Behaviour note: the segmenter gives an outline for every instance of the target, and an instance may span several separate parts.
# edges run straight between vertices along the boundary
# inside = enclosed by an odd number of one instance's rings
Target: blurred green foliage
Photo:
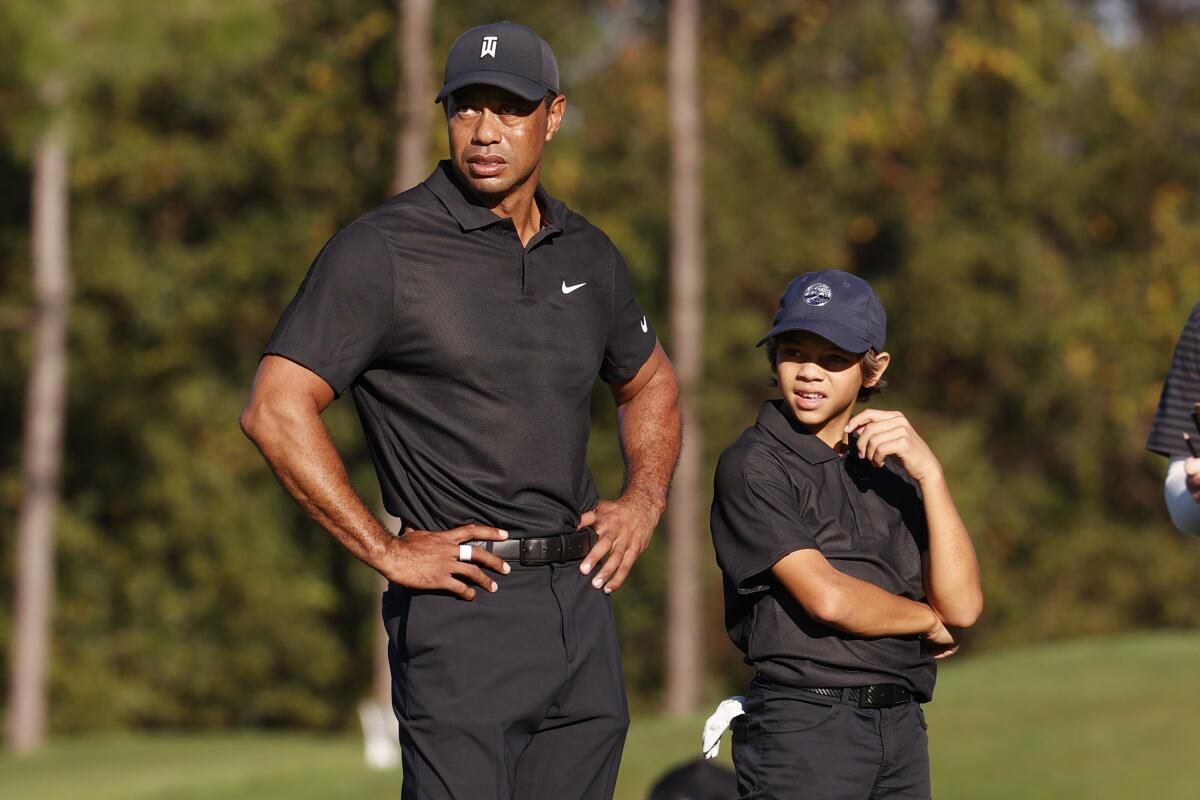
[[[708,313],[702,418],[709,466],[769,395],[765,361],[754,347],[788,278],[809,268],[847,267],[874,282],[890,311],[891,390],[876,403],[908,411],[942,457],[982,558],[988,607],[967,648],[1135,628],[1189,625],[1200,615],[1200,553],[1171,529],[1160,506],[1161,462],[1141,448],[1175,338],[1200,289],[1200,150],[1199,21],[1189,14],[1139,19],[1138,35],[1116,42],[1085,2],[847,2],[712,0],[705,4],[703,58]],[[385,0],[200,0],[168,4],[61,0],[0,5],[0,364],[0,541],[11,543],[20,496],[19,439],[29,352],[29,152],[40,123],[39,82],[52,73],[69,82],[72,131],[72,260],[78,286],[71,323],[72,370],[58,568],[52,711],[56,730],[129,726],[346,725],[367,684],[378,602],[374,577],[304,518],[280,489],[235,423],[263,343],[314,254],[332,233],[386,197],[391,180],[396,41],[393,5]],[[549,150],[545,185],[610,233],[631,264],[643,302],[667,332],[668,139],[662,3],[584,0],[520,8],[479,0],[437,6],[436,58],[465,26],[508,16],[535,26],[557,47],[570,106],[566,126]],[[669,563],[660,537],[616,598],[634,704],[655,704],[661,678],[662,600]],[[705,617],[711,693],[738,686],[745,674],[721,627],[719,577],[707,564]],[[598,389],[590,459],[605,495],[620,489],[620,464],[611,399]],[[340,402],[326,416],[359,488],[372,501],[377,491],[352,410]],[[0,656],[7,649],[13,553],[0,549]],[[434,115],[429,164],[445,149],[440,115]]]

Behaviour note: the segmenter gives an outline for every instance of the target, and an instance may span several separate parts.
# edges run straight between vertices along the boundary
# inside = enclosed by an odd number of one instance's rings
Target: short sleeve
[[[264,351],[264,355],[279,355],[300,364],[323,378],[337,394],[343,393],[371,363],[385,353],[392,325],[393,307],[393,270],[388,248],[380,233],[366,223],[358,222],[345,228],[326,244],[310,268],[297,293],[284,312]]]
[[[636,300],[628,268],[622,256],[614,249],[613,304],[611,328],[606,344],[600,376],[605,383],[623,383],[632,379],[650,356],[657,340],[655,330]]]
[[[798,492],[781,466],[774,469],[758,465],[750,466],[742,458],[729,458],[725,455],[719,462],[716,475],[710,525],[717,561],[724,574],[741,594],[751,594],[768,589],[765,575],[776,562],[792,551],[817,548],[813,533],[803,526],[804,512]]]
[[[1182,437],[1185,431],[1194,437],[1200,437],[1191,416],[1194,404],[1200,401],[1200,303],[1193,309],[1176,346],[1170,368],[1165,381],[1146,445],[1148,450],[1170,457],[1179,457],[1191,455]]]
[[[927,518],[925,510],[923,495],[917,482],[899,467],[889,461],[883,469],[890,480],[880,481],[877,487],[877,492],[884,501],[897,509],[905,526],[909,531],[921,552],[927,552],[929,539]]]

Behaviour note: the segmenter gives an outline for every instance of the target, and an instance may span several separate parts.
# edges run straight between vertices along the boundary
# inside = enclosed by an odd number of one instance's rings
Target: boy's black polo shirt
[[[544,225],[524,249],[513,224],[480,204],[457,180],[448,162],[442,162],[426,181],[359,218],[325,244],[264,350],[293,360],[322,377],[338,395],[350,388],[372,453],[387,510],[417,529],[442,530],[473,522],[502,527],[516,537],[574,531],[582,513],[596,505],[599,497],[585,459],[590,425],[590,398],[597,376],[610,383],[630,380],[649,357],[657,338],[635,299],[628,270],[616,248],[598,228],[537,188]]]
[[[910,688],[922,702],[932,698],[936,667],[916,636],[866,639],[815,622],[773,577],[769,569],[784,556],[799,549],[816,548],[840,571],[915,601],[924,598],[920,554],[927,549],[927,531],[923,503],[915,486],[903,475],[888,468],[877,468],[853,456],[841,457],[818,438],[798,427],[778,400],[763,404],[758,419],[718,460],[710,529],[724,580],[727,631],[751,665],[776,682],[797,687],[850,687],[893,682]]]
[[[1171,366],[1166,378],[1146,446],[1148,450],[1170,457],[1188,457],[1190,453],[1182,435],[1186,432],[1195,439],[1200,437],[1191,416],[1193,405],[1200,401],[1200,303],[1193,308],[1176,346]]]

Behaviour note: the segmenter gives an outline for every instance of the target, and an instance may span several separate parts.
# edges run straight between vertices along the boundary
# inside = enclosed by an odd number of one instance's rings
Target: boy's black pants
[[[927,800],[931,797],[927,736],[923,713],[918,703],[910,702],[886,708],[865,708],[776,683],[759,675],[751,682],[744,705],[746,713],[734,720],[732,754],[737,774],[739,798],[746,800],[871,800],[886,798]]]
[[[592,587],[574,562],[534,567],[513,566],[511,574],[495,576],[500,588],[494,595],[478,588],[473,602],[438,593],[417,592],[393,586],[383,596],[383,617],[388,632],[394,706],[400,721],[404,800],[609,800],[612,796],[629,719],[610,596]]]

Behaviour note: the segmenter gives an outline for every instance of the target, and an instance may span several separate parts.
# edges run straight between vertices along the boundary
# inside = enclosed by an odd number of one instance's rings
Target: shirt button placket
[[[522,285],[522,294],[528,296],[533,294],[533,289],[532,282],[529,275],[529,252],[523,248],[522,253],[521,279]]]
[[[501,235],[506,247],[514,247],[520,252],[519,281],[519,294],[524,295],[530,294],[526,273],[526,252],[520,241],[519,236],[511,220],[505,220],[500,226]]]

